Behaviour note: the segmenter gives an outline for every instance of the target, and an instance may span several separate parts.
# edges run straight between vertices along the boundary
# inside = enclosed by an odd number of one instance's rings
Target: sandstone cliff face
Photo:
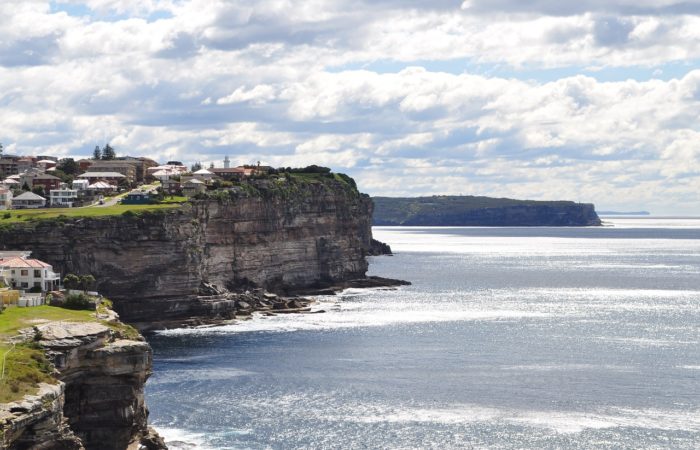
[[[143,387],[151,372],[152,352],[147,342],[121,339],[107,326],[97,323],[52,323],[39,327],[43,337],[38,343],[45,348],[47,355],[56,368],[59,381],[56,385],[43,384],[38,395],[25,397],[22,401],[0,406],[0,420],[4,434],[2,448],[10,450],[34,449],[51,450],[86,450],[165,449],[162,443],[147,425],[148,412],[144,403]]]
[[[369,198],[337,182],[307,183],[296,186],[294,193],[262,186],[253,193],[226,194],[220,199],[201,200],[176,211],[140,215],[41,222],[0,230],[0,249],[32,249],[34,256],[52,264],[63,273],[91,273],[97,278],[99,291],[114,301],[115,308],[125,322],[141,324],[203,316],[229,306],[226,301],[209,298],[204,301],[197,296],[203,282],[233,289],[255,286],[279,292],[287,289],[329,285],[335,282],[364,277],[368,266],[365,257],[370,250],[372,203]]]
[[[48,384],[42,384],[37,395],[26,396],[22,401],[9,404],[0,404],[0,423],[3,432],[0,438],[0,448],[10,450],[28,449],[65,450],[86,450],[82,442],[71,430],[63,413],[65,397],[65,386],[62,382],[54,385]]]

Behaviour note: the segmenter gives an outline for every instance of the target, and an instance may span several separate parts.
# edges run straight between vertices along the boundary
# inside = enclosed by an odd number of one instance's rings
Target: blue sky
[[[81,157],[108,141],[122,154],[143,154],[156,158],[219,163],[226,154],[237,163],[261,162],[279,166],[322,164],[354,176],[363,190],[374,195],[474,194],[537,199],[569,199],[595,203],[601,209],[631,210],[646,209],[659,214],[700,214],[700,126],[697,118],[700,94],[700,1],[648,0],[581,0],[576,2],[496,0],[255,1],[221,0],[4,0],[0,5],[0,137],[8,152]]]

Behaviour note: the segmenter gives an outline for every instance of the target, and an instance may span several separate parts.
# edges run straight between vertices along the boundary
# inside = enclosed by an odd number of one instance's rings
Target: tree
[[[87,291],[91,289],[95,284],[96,281],[93,275],[87,274],[89,275],[82,275],[80,278],[80,286],[82,290]]]
[[[80,287],[81,281],[80,277],[74,274],[68,274],[64,277],[63,284],[66,289],[77,289]]]
[[[68,175],[75,175],[80,172],[80,168],[77,162],[72,158],[66,158],[61,160],[57,166],[57,169],[62,171]]]
[[[202,169],[202,167],[201,162],[195,162],[191,167],[191,171],[194,172],[195,172]]]
[[[30,191],[30,188],[27,182],[24,182],[23,186],[22,184],[22,191]]]
[[[100,160],[102,157],[102,152],[99,146],[96,146],[93,152],[93,159],[96,160]]]
[[[114,150],[110,145],[108,142],[102,150],[102,160],[113,160],[116,158],[116,154]]]
[[[32,187],[32,192],[37,195],[44,197],[45,195],[44,187],[39,185]]]
[[[4,144],[0,143],[0,156],[1,158],[4,150],[4,149],[3,145]]]

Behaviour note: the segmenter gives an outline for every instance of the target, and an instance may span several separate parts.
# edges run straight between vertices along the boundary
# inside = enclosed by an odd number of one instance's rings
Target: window
[[[22,282],[21,284],[21,288],[24,289],[28,288],[28,283],[26,282]]]
[[[41,288],[41,283],[39,282],[34,282],[34,287],[37,288]]]
[[[28,270],[24,269],[23,269],[20,271],[20,275],[23,276],[28,276]]]
[[[41,278],[41,270],[34,270],[34,278]]]

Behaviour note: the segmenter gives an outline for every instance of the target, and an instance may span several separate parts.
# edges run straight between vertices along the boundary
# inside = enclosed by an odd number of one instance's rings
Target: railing
[[[13,343],[11,348],[3,355],[2,366],[1,370],[0,371],[0,381],[1,381],[5,378],[6,359],[10,352],[14,350],[16,345],[17,344]]]

